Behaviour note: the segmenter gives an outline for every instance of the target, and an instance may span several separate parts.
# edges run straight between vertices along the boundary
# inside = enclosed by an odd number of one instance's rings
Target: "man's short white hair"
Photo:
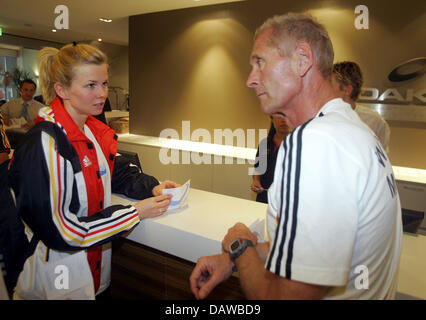
[[[265,21],[256,31],[255,36],[255,40],[265,31],[271,29],[273,30],[269,45],[277,47],[281,56],[290,56],[296,47],[298,42],[303,41],[308,43],[313,50],[316,61],[320,72],[324,78],[329,79],[332,72],[334,56],[334,50],[328,33],[324,26],[317,22],[311,15],[305,14],[288,13],[284,15],[274,16]]]

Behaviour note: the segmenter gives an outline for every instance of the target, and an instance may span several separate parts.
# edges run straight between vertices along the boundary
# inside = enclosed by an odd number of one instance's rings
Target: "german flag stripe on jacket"
[[[5,133],[4,125],[2,116],[0,113],[0,153],[6,152],[9,153],[10,151],[10,145],[7,137]]]
[[[88,116],[82,132],[77,126],[64,108],[60,99],[56,98],[49,107],[42,108],[36,120],[36,124],[26,135],[25,140],[15,151],[10,167],[9,176],[10,184],[15,194],[18,213],[32,233],[41,241],[34,254],[46,251],[46,262],[51,259],[58,259],[72,251],[86,249],[88,263],[93,277],[95,292],[104,290],[109,284],[111,250],[103,245],[129,230],[140,222],[135,206],[111,205],[111,192],[118,193],[134,199],[144,199],[152,196],[152,188],[159,184],[155,178],[144,173],[121,156],[117,156],[117,137],[112,129],[91,116]],[[36,276],[37,265],[25,264],[23,272],[26,276],[19,280],[17,287],[24,298],[44,298],[42,287],[33,288],[28,282]]]
[[[86,211],[88,207],[86,184],[82,172],[74,173],[71,163],[62,157],[57,151],[54,139],[48,134],[43,131],[41,139],[44,153],[49,174],[49,187],[52,219],[55,225],[62,237],[69,245],[74,246],[89,247],[120,232],[125,231],[131,228],[139,222],[138,214],[135,208],[131,206],[121,208],[117,206],[106,208],[94,216],[91,214],[92,219],[83,218],[88,216]],[[72,190],[74,180],[77,186],[78,196],[80,204],[80,208],[75,214],[69,210],[73,195]]]
[[[90,142],[74,123],[57,98],[50,107],[43,108],[37,121],[42,124],[48,122],[55,124],[54,129],[48,130],[37,125],[28,133],[26,141],[15,153],[11,169],[11,180],[23,216],[28,224],[46,235],[39,238],[46,240],[52,248],[67,249],[74,247],[91,247],[109,240],[113,236],[131,228],[139,222],[137,211],[133,206],[116,205],[103,208],[104,194],[104,187],[98,176],[99,169],[96,158],[87,153]],[[159,183],[155,178],[145,174],[120,157],[116,157],[117,142],[113,130],[90,116],[86,123],[97,137],[105,157],[109,163],[109,169],[112,174],[112,191],[137,199],[142,199],[152,196],[151,189]],[[85,165],[82,158],[89,155],[90,166]],[[55,240],[49,241],[56,232]],[[45,219],[48,212],[51,219]],[[47,221],[52,221],[55,228],[51,225]],[[66,139],[71,143],[67,147]],[[46,198],[50,201],[40,201]]]

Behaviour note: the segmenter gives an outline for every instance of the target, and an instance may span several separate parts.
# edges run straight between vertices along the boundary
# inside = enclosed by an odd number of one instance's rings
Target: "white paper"
[[[163,189],[163,194],[171,194],[172,196],[171,201],[168,208],[166,212],[168,212],[176,209],[181,208],[186,205],[187,198],[189,193],[190,184],[190,180],[187,181],[187,182],[180,187],[174,188]]]

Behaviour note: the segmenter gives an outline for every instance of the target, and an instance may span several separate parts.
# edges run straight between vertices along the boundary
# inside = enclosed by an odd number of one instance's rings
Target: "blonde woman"
[[[15,298],[30,299],[90,299],[106,291],[110,283],[111,254],[110,241],[135,226],[143,219],[158,216],[166,211],[171,197],[162,194],[163,188],[176,187],[176,183],[168,180],[160,184],[154,177],[144,174],[117,155],[117,137],[112,129],[93,117],[101,113],[108,93],[108,66],[106,56],[98,49],[89,45],[73,43],[65,46],[59,50],[54,48],[44,48],[39,53],[38,60],[43,96],[49,106],[41,109],[34,128],[28,133],[25,141],[15,152],[10,170],[10,181],[16,197],[17,209],[26,226],[33,252],[26,261],[15,289]],[[111,192],[122,193],[130,197],[143,200],[129,206],[111,205]]]

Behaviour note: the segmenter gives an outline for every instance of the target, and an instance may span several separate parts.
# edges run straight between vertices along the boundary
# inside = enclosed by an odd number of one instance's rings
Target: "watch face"
[[[233,251],[234,251],[238,249],[240,245],[239,240],[235,240],[231,245],[230,247],[232,252]]]

